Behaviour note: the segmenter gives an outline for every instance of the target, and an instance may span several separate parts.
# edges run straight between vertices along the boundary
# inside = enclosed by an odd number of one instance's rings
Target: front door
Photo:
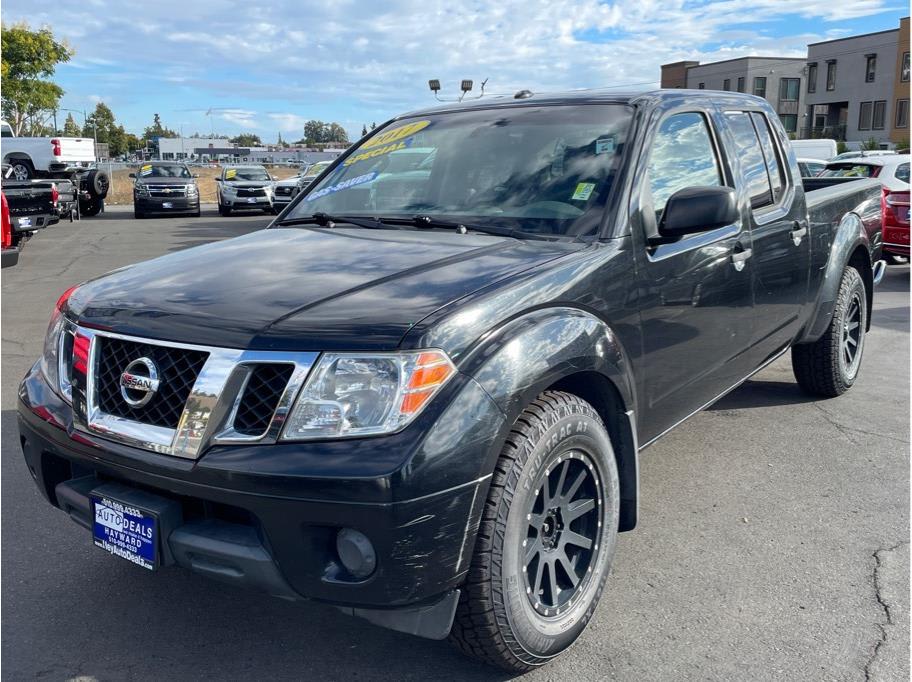
[[[646,152],[646,173],[638,193],[639,205],[633,231],[635,245],[643,343],[641,397],[641,442],[648,442],[743,379],[750,369],[747,353],[753,333],[751,234],[742,222],[665,243],[656,242],[657,227],[668,198],[681,188],[697,186],[734,186],[731,172],[719,155],[718,132],[711,116],[701,111],[671,111],[660,120]]]

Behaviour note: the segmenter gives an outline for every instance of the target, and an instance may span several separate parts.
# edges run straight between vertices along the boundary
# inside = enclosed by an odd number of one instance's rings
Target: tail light
[[[59,192],[57,188],[56,184],[52,184],[51,192],[51,196],[52,202],[55,208],[57,207],[59,199]]]
[[[4,249],[9,248],[12,244],[12,232],[8,206],[5,195],[0,192],[0,203],[2,203],[2,241],[2,248]]]
[[[62,155],[61,147],[61,143],[59,139],[55,138],[51,140],[52,152],[53,156],[58,157]]]
[[[910,191],[892,191],[887,188],[883,188],[881,202],[883,227],[909,227],[909,220]]]

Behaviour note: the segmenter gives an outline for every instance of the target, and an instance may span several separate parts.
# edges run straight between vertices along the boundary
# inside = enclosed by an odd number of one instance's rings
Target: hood
[[[222,184],[235,188],[262,188],[271,186],[274,182],[270,180],[252,181],[242,181],[224,180]]]
[[[194,178],[168,177],[137,177],[135,182],[146,185],[155,185],[159,184],[174,185],[183,185],[194,184],[197,180]]]
[[[274,184],[277,186],[297,186],[300,182],[302,178],[299,176],[294,176],[283,180],[277,181]]]
[[[81,285],[68,301],[69,314],[83,324],[124,334],[189,343],[264,350],[393,350],[411,326],[439,308],[496,281],[504,279],[581,247],[577,244],[520,240],[484,235],[431,232],[306,227],[269,229],[175,253],[119,270]]]

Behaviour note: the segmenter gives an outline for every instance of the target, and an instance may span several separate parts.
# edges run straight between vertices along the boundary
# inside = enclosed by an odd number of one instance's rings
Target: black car
[[[639,516],[639,452],[787,352],[798,383],[810,395],[834,397],[848,390],[859,375],[874,286],[882,275],[879,184],[865,178],[806,191],[780,118],[764,99],[737,93],[672,90],[635,94],[586,92],[457,103],[396,118],[354,145],[288,206],[270,228],[133,265],[68,290],[53,313],[44,351],[19,388],[19,429],[27,467],[43,495],[86,529],[86,541],[148,570],[171,565],[287,599],[316,599],[386,627],[431,638],[450,637],[464,652],[514,672],[542,665],[571,645],[589,623],[606,583],[619,532],[634,530]],[[390,156],[403,148],[435,150],[426,166],[396,170]]]
[[[200,196],[196,179],[198,175],[192,173],[187,165],[179,162],[163,161],[145,162],[136,173],[130,173],[130,177],[134,179],[133,197],[134,203],[134,217],[139,218],[159,214],[190,214],[196,217],[200,216]]]

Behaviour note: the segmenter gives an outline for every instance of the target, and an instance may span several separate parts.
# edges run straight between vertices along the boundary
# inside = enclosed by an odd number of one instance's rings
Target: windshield
[[[264,168],[229,168],[224,171],[224,179],[230,181],[267,181],[270,179],[268,174]]]
[[[302,177],[306,177],[313,178],[317,176],[325,170],[325,168],[329,166],[331,162],[319,162],[310,167],[303,175]]]
[[[139,174],[140,178],[155,177],[184,178],[190,178],[193,176],[185,166],[177,164],[154,164],[147,164],[140,168]]]
[[[336,216],[411,217],[417,215],[543,234],[581,236],[597,232],[603,207],[614,180],[633,111],[624,105],[564,105],[560,106],[522,106],[425,115],[396,121],[355,148],[329,175],[310,189],[286,219],[303,218],[318,213]]]
[[[876,177],[880,167],[875,165],[846,163],[837,165],[831,164],[819,174],[822,177]]]

